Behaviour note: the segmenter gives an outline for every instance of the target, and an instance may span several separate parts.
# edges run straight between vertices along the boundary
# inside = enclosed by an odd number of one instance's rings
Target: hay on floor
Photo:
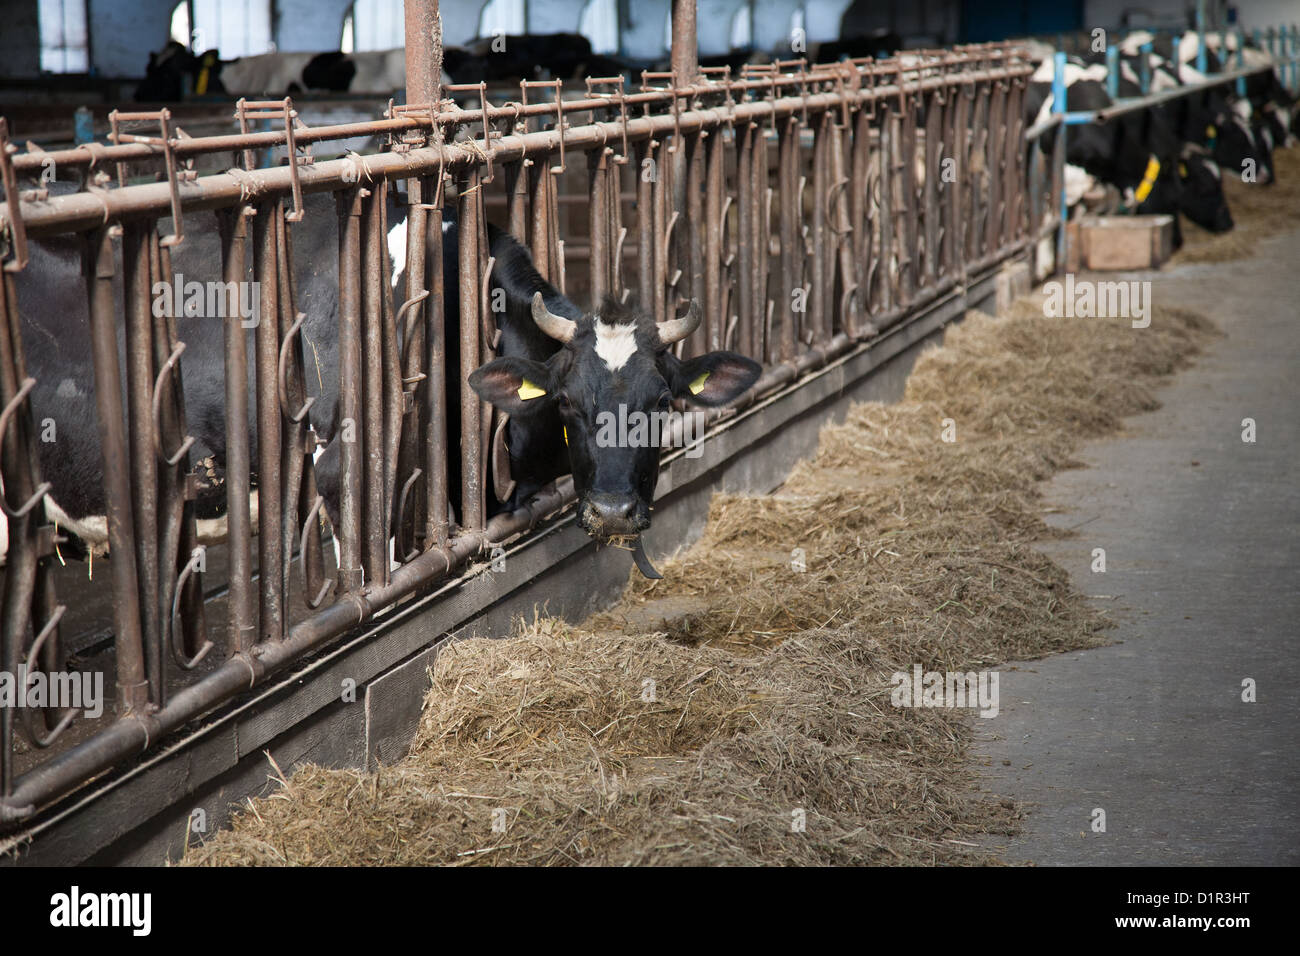
[[[459,641],[440,654],[411,756],[375,774],[304,766],[186,857],[186,864],[915,864],[995,862],[976,845],[979,835],[1012,832],[1019,808],[976,791],[965,755],[975,722],[967,712],[892,707],[890,675],[913,667],[967,671],[1104,642],[1103,622],[1033,542],[1053,533],[1040,518],[1038,483],[1071,462],[1078,440],[1116,431],[1124,416],[1156,407],[1151,387],[1191,357],[1212,333],[1207,320],[1187,311],[1156,307],[1150,328],[1134,331],[1126,320],[1044,319],[1041,302],[1031,296],[1000,320],[975,312],[919,359],[900,404],[856,404],[843,424],[823,428],[818,452],[772,496],[716,495],[702,540],[663,565],[661,582],[633,577],[619,605],[576,627],[537,613],[511,639]],[[956,441],[943,441],[944,419],[952,419]]]

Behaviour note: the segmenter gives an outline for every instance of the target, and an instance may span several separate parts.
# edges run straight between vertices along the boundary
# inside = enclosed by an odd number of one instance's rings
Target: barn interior
[[[229,267],[229,210],[255,207],[245,268],[283,293],[275,342],[249,337],[247,386],[277,376],[283,428],[220,499],[242,502],[242,557],[223,541],[196,557],[197,530],[171,532],[139,515],[142,485],[179,509],[195,495],[166,472],[191,448],[176,428],[190,399],[174,370],[203,360],[163,325],[121,380],[131,457],[121,451],[118,492],[137,507],[116,553],[157,538],[160,549],[136,551],[142,582],[118,578],[108,538],[78,540],[71,524],[19,506],[39,500],[45,482],[23,445],[3,451],[10,548],[1,670],[38,657],[52,670],[108,673],[104,722],[47,712],[0,727],[0,859],[18,845],[35,862],[160,862],[202,841],[184,829],[198,793],[218,826],[232,801],[263,791],[265,747],[285,759],[370,769],[396,759],[414,736],[437,645],[466,629],[510,633],[512,616],[541,601],[575,619],[621,595],[633,564],[645,575],[703,528],[717,487],[773,490],[853,399],[897,398],[916,356],[969,309],[1003,310],[1032,283],[1088,266],[1083,214],[1132,214],[1173,167],[1220,177],[1222,134],[1151,167],[1144,139],[1137,174],[1120,183],[1067,164],[1065,143],[1087,140],[1100,110],[1148,109],[1169,73],[1155,60],[1101,108],[1053,102],[1103,37],[1136,38],[1133,56],[1190,34],[1206,38],[1183,66],[1189,75],[1225,74],[1248,138],[1273,144],[1264,181],[1284,180],[1297,114],[1278,106],[1300,86],[1300,41],[1293,0],[442,0],[0,0],[1,256],[9,283],[23,282],[24,243],[66,235],[134,249],[150,277],[207,238],[213,264]],[[662,325],[703,300],[706,320],[676,351],[682,360],[732,348],[764,366],[753,395],[707,419],[722,437],[663,464],[660,545],[610,558],[573,527],[573,483],[547,486],[521,505],[504,444],[509,419],[467,396],[452,412],[465,439],[457,450],[425,396],[450,394],[499,344],[478,334],[490,315],[489,227],[517,237],[550,283],[579,304],[632,293]],[[285,466],[280,535],[262,535],[247,493],[275,456],[328,438],[306,413],[289,414],[285,393],[324,398],[321,358],[294,314],[295,259],[322,220],[330,224],[321,257],[358,268],[355,352],[338,360],[388,469],[356,481],[378,503],[332,519],[307,462]],[[436,352],[410,357],[404,342],[433,342],[442,279],[413,243],[394,247],[383,199],[411,211],[412,236],[452,212],[482,234],[449,250],[461,272],[458,307],[437,318],[465,350],[437,373]],[[1213,262],[1228,243],[1192,211],[1175,209],[1137,251],[1184,242],[1188,262]],[[0,352],[0,395],[8,414],[29,413],[22,348]],[[337,660],[365,668],[363,719],[336,708]],[[1290,206],[1231,183],[1233,206],[1281,231]],[[141,308],[131,291],[102,313],[96,348]],[[173,794],[166,774],[207,747],[224,749]],[[809,317],[780,318],[792,289],[810,296]],[[69,283],[112,267],[91,248]],[[282,562],[280,584],[265,585],[256,568]],[[143,479],[137,461],[152,449],[163,465]],[[371,311],[401,327],[403,339],[369,324]],[[184,505],[184,522],[228,519]],[[960,155],[954,180],[943,165],[954,142]],[[1239,245],[1265,235],[1254,224],[1236,234]],[[35,449],[39,414],[21,435]],[[1276,75],[1265,94],[1246,85]]]

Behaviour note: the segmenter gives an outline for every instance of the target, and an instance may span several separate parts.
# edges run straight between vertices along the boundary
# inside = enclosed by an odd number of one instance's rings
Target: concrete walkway
[[[1091,467],[1059,474],[1047,488],[1052,524],[1077,528],[1077,538],[1043,544],[1043,550],[1070,572],[1074,584],[1115,620],[1114,646],[1021,664],[1001,676],[1001,714],[994,720],[975,720],[983,787],[1032,805],[1018,838],[990,842],[1010,861],[1056,864],[1300,864],[1300,439],[1300,231],[1263,243],[1254,259],[1233,263],[1178,268],[1150,275],[1156,305],[1187,305],[1212,317],[1226,336],[1158,393],[1162,409],[1130,420],[1125,437],[1089,443],[1078,456]],[[1257,703],[1242,702],[1242,682],[1249,677],[1257,684]],[[1093,548],[1105,548],[1106,573],[1091,572]],[[1241,441],[1245,417],[1256,422],[1255,444]],[[1095,808],[1105,810],[1105,833],[1091,828]]]

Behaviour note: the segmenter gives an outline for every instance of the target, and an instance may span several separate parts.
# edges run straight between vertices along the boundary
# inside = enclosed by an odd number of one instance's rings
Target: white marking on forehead
[[[616,371],[623,367],[637,349],[634,324],[611,325],[604,322],[596,315],[595,326],[596,339],[595,348],[596,354],[603,360],[610,371]]]

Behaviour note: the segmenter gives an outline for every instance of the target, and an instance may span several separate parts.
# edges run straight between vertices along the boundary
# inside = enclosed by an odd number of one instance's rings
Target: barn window
[[[405,45],[404,15],[403,0],[356,0],[345,16],[340,50],[345,53],[396,49]]]
[[[603,54],[617,53],[619,48],[619,38],[617,0],[589,0],[582,12],[579,22],[578,31],[590,41],[594,53]]]
[[[38,12],[40,41],[40,66],[43,71],[55,73],[81,73],[89,71],[89,55],[86,4],[85,0],[39,0]]]
[[[490,0],[481,11],[478,36],[487,37],[499,33],[509,35],[526,34],[525,0]]]
[[[732,50],[752,47],[752,7],[747,4],[738,8],[733,15],[731,22],[729,45]]]
[[[199,53],[216,48],[223,59],[262,54],[273,50],[270,0],[183,0],[172,11],[170,37]]]

